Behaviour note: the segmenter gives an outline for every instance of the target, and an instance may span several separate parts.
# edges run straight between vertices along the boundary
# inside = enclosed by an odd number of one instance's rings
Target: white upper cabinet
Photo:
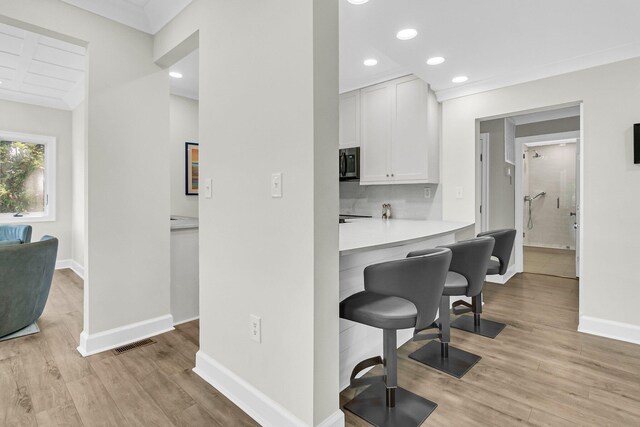
[[[435,183],[439,182],[439,107],[434,95],[430,94],[427,84],[415,76],[409,76],[361,89],[361,177],[360,181],[361,185],[384,184]]]
[[[360,90],[345,93],[340,95],[339,112],[339,148],[360,147],[360,134],[361,130],[360,117],[361,113],[360,108]]]

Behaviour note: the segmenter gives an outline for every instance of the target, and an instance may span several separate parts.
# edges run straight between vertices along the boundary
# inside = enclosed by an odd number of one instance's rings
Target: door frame
[[[515,261],[516,271],[520,273],[524,272],[524,234],[524,193],[523,188],[524,166],[523,159],[525,146],[529,147],[549,145],[555,145],[563,143],[576,143],[576,153],[581,152],[583,143],[582,130],[578,131],[550,134],[539,135],[528,137],[521,137],[515,139],[516,151],[515,198],[515,225],[517,231],[515,245]],[[577,211],[581,211],[582,201],[581,195],[582,185],[582,178],[581,155],[579,161],[576,165],[576,207]],[[577,213],[576,220],[578,227],[576,230],[576,254],[577,266],[580,265],[580,236],[581,226],[580,217]],[[579,268],[575,271],[579,276]]]
[[[481,180],[481,202],[480,206],[481,228],[481,232],[489,231],[489,174],[490,166],[489,162],[490,156],[490,133],[481,133],[479,138],[480,144]]]

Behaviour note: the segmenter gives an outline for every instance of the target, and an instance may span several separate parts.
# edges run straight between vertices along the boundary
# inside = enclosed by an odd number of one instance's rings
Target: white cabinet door
[[[357,90],[340,95],[339,112],[339,148],[345,148],[356,147],[360,146],[360,91]]]
[[[428,178],[428,159],[429,153],[427,116],[428,100],[428,87],[423,81],[417,78],[405,78],[393,81],[392,90],[393,115],[392,122],[391,162],[391,181],[417,181],[426,182]]]
[[[388,181],[390,176],[390,145],[392,133],[392,117],[391,104],[392,86],[389,82],[369,87],[361,89],[361,106],[362,110],[361,121],[362,132],[361,163],[361,184]]]

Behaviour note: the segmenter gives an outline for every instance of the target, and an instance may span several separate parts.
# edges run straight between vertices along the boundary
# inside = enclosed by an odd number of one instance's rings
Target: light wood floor
[[[399,351],[399,385],[440,404],[425,424],[431,426],[489,425],[606,426],[640,426],[640,346],[577,333],[577,280],[522,273],[505,285],[488,284],[485,289],[485,317],[510,324],[495,340],[453,330],[452,344],[482,356],[482,360],[460,381],[409,360],[407,355],[422,344],[408,342]],[[42,330],[40,334],[0,343],[0,426],[253,426],[258,425],[212,387],[191,372],[198,346],[198,323],[194,322],[179,326],[177,330],[157,337],[158,343],[117,356],[109,352],[82,359],[75,349],[82,326],[82,281],[69,270],[57,271],[47,308],[39,323]],[[364,422],[347,413],[347,426],[365,426]],[[348,389],[340,396],[343,404],[355,393]]]
[[[576,250],[563,249],[545,248],[525,246],[523,251],[524,261],[524,271],[528,273],[545,274],[571,278],[576,278]]]
[[[255,422],[216,390],[191,371],[194,366],[199,337],[197,321],[178,326],[175,331],[156,337],[157,343],[116,356],[111,351],[83,359],[76,349],[82,327],[83,281],[68,269],[56,272],[45,312],[38,322],[42,333],[0,343],[0,426],[200,426],[224,427],[229,426],[258,426]]]
[[[640,346],[588,335],[576,332],[578,317],[578,280],[524,273],[516,276],[506,285],[486,284],[485,289],[484,317],[510,325],[494,340],[452,329],[452,345],[482,356],[482,360],[460,380],[426,367],[408,358],[408,354],[425,344],[409,342],[399,350],[399,385],[439,404],[438,409],[425,421],[425,426],[507,426],[524,425],[547,426],[640,426]],[[347,412],[347,426],[366,426],[364,422]],[[348,388],[341,396],[341,404],[346,403],[355,393]],[[377,368],[371,374],[381,374]]]

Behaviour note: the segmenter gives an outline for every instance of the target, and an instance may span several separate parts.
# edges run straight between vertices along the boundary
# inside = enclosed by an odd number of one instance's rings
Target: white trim
[[[193,371],[223,394],[258,423],[265,427],[308,427],[308,425],[246,381],[200,350],[196,354],[196,366]],[[318,425],[324,427],[338,427],[344,426],[344,414],[339,410]]]
[[[173,323],[173,318],[170,314],[159,317],[115,328],[105,331],[93,334],[89,334],[84,330],[80,336],[80,344],[77,350],[85,357],[115,348],[124,345],[167,332],[174,330]]]
[[[516,72],[464,85],[435,91],[439,102],[510,86],[560,75],[633,58],[640,56],[640,43],[633,42],[607,50],[592,53],[552,64],[542,64],[536,68],[531,68],[522,72]]]
[[[620,322],[597,318],[589,316],[580,316],[579,319],[578,331],[584,333],[632,343],[636,344],[640,344],[640,326],[627,323]]]
[[[187,319],[176,321],[174,322],[174,326],[176,326],[187,323],[197,320],[199,320],[199,316],[195,316],[195,317]]]
[[[487,275],[485,279],[486,282],[501,284],[505,284],[518,272],[515,264],[508,267],[507,272],[503,275]]]
[[[489,202],[490,198],[489,193],[489,179],[490,157],[490,133],[480,133],[480,142],[481,146],[480,148],[482,159],[480,166],[481,168],[481,206],[482,212],[480,213],[481,219],[481,231],[484,232],[489,230]]]
[[[66,269],[70,269],[77,275],[84,280],[84,267],[74,260],[68,259],[65,259],[56,261],[55,269],[57,270]]]
[[[318,427],[345,427],[345,414],[339,409],[317,426]]]
[[[516,143],[524,144],[530,146],[536,146],[553,145],[561,143],[565,143],[568,141],[572,141],[574,142],[580,138],[580,131],[568,131],[570,132],[565,132],[549,134],[536,135],[525,137],[520,137],[516,138]]]
[[[44,188],[46,204],[43,213],[27,214],[25,216],[16,218],[12,213],[0,214],[0,220],[5,223],[42,222],[56,221],[56,167],[57,159],[56,138],[52,136],[3,131],[0,131],[0,139],[7,141],[15,141],[33,144],[41,144],[45,146],[45,153],[44,160],[45,164],[44,183]]]

